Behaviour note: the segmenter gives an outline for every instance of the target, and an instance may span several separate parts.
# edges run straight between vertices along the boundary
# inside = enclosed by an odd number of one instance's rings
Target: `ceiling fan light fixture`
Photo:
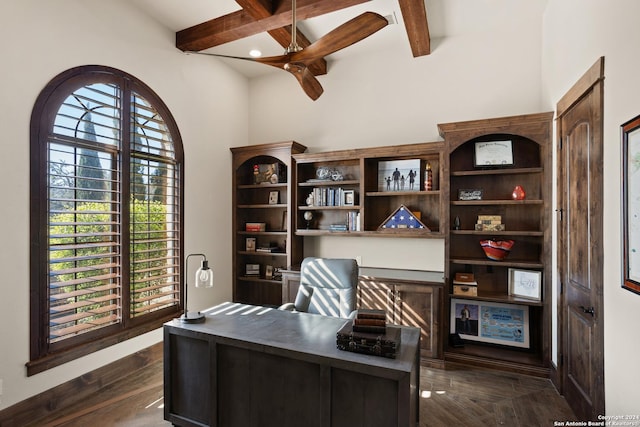
[[[262,52],[258,49],[252,49],[251,51],[250,49],[249,55],[254,58],[257,58],[262,56]]]

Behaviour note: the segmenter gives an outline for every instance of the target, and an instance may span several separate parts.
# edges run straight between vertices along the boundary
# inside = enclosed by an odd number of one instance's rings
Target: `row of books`
[[[343,223],[334,223],[329,225],[329,231],[361,231],[360,218],[360,212],[351,211],[346,214],[346,221]]]
[[[312,198],[312,206],[352,206],[356,203],[354,199],[355,195],[354,190],[346,190],[341,187],[314,187],[311,194]]]

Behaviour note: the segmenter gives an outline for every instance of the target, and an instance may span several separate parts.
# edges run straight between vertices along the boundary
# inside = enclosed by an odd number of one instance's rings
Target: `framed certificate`
[[[503,141],[493,141],[479,142],[475,143],[475,156],[474,165],[477,167],[493,167],[512,166],[514,163],[513,157],[512,142],[511,140],[505,140]]]
[[[524,270],[512,268],[509,268],[509,295],[519,297],[531,299],[540,301],[541,297],[541,289],[542,273],[539,271]]]

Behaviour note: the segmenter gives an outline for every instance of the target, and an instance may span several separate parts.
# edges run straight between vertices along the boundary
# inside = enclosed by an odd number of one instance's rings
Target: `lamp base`
[[[179,320],[184,323],[203,323],[205,320],[205,315],[199,312],[195,313],[191,312],[187,312],[180,317]]]

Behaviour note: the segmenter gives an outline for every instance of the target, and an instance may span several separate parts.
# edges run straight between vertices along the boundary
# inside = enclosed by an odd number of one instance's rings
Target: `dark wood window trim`
[[[115,68],[91,65],[78,67],[65,71],[50,81],[37,98],[32,114],[30,132],[30,212],[30,359],[27,365],[27,375],[32,375],[161,327],[164,322],[176,317],[182,312],[184,291],[182,282],[184,230],[184,159],[180,134],[172,114],[154,91],[136,78]],[[108,84],[120,89],[121,100],[113,102],[119,118],[119,124],[110,129],[119,148],[111,150],[108,144],[86,140],[87,129],[84,140],[76,138],[80,146],[96,147],[107,156],[113,156],[117,178],[112,179],[106,204],[111,200],[120,207],[112,229],[118,230],[116,238],[119,251],[113,258],[117,261],[111,264],[118,289],[107,295],[110,300],[119,301],[105,325],[80,334],[70,333],[58,341],[51,338],[50,308],[53,304],[50,293],[50,246],[52,241],[50,234],[50,166],[49,161],[51,140],[56,137],[55,122],[61,105],[74,91],[95,84]],[[170,233],[171,247],[162,257],[167,259],[167,267],[155,267],[169,270],[173,285],[165,286],[169,291],[158,308],[147,309],[130,303],[137,291],[130,291],[130,282],[145,281],[134,277],[136,260],[130,252],[135,221],[129,201],[136,193],[135,174],[146,173],[147,188],[152,186],[150,168],[145,172],[130,172],[140,164],[131,165],[132,158],[143,164],[159,164],[171,172],[170,177],[161,182],[169,189],[158,196],[164,205],[168,204],[177,219]],[[160,117],[170,141],[161,140],[160,147],[143,148],[146,133],[154,131],[135,117],[144,116],[146,106]],[[148,230],[143,238],[133,237],[134,253],[139,242],[145,243],[156,237]],[[80,203],[79,189],[75,188],[72,203]],[[74,137],[68,137],[72,148],[75,143]],[[73,272],[78,270],[78,264],[74,264]],[[157,119],[153,116],[149,118],[148,123]],[[142,144],[138,134],[144,134]],[[164,152],[165,147],[169,147],[170,152]]]

